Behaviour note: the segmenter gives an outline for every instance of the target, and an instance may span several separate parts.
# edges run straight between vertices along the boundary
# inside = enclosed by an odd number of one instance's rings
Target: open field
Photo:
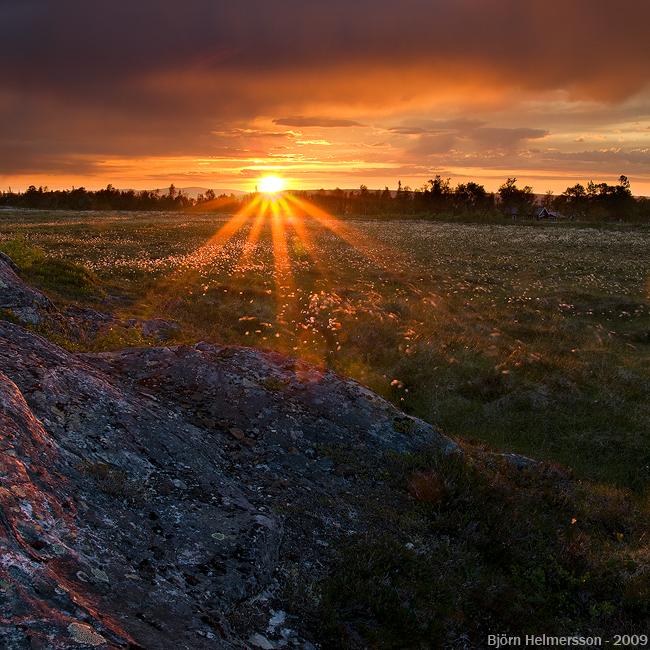
[[[6,211],[0,212],[0,236],[5,242],[22,236],[51,256],[75,260],[98,274],[111,308],[124,318],[162,316],[182,323],[186,340],[204,339],[271,348],[323,364],[354,377],[410,412],[439,426],[452,437],[567,465],[584,478],[616,483],[642,492],[650,485],[650,230],[634,228],[580,228],[557,225],[500,225],[365,221],[331,222],[332,230],[311,218],[291,217],[273,233],[271,217],[258,221],[250,237],[256,214],[245,219],[230,239],[209,240],[229,218],[203,214],[154,213],[85,213]],[[116,332],[99,346],[128,345],[127,332]],[[92,305],[99,291],[78,298]]]
[[[315,628],[327,649],[485,648],[487,635],[497,633],[594,636],[646,635],[650,632],[650,547],[648,540],[650,469],[650,299],[650,229],[627,227],[598,228],[545,224],[453,224],[436,222],[314,219],[294,210],[284,219],[279,211],[232,220],[203,214],[0,212],[0,246],[23,266],[25,279],[41,285],[63,309],[74,302],[113,312],[123,320],[161,317],[181,323],[178,343],[201,339],[271,348],[334,368],[361,381],[404,409],[437,425],[461,444],[465,454],[400,456],[395,454],[362,462],[356,450],[345,446],[321,449],[336,466],[345,467],[373,493],[371,499],[350,491],[315,498],[314,507],[325,513],[357,513],[354,536],[342,529],[329,547],[321,569],[297,563],[287,586],[288,605]],[[138,329],[119,324],[84,346],[52,336],[72,349],[102,350],[158,343]],[[520,468],[485,450],[515,452],[550,462]],[[310,519],[312,512],[287,503],[287,516]]]

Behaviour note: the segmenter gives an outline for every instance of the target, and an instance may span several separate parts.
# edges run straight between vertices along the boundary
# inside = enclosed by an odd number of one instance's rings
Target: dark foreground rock
[[[434,448],[445,454],[457,446],[425,422],[410,418],[354,381],[272,352],[210,344],[132,349],[100,354],[71,354],[16,324],[0,321],[0,602],[1,648],[78,648],[82,647],[168,649],[315,648],[318,634],[296,615],[287,614],[286,587],[296,565],[322,567],[320,560],[333,535],[349,534],[362,525],[350,511],[337,517],[320,509],[319,500],[344,492],[364,493],[368,488],[347,465],[333,463],[331,449],[344,448],[371,462],[390,449],[402,453]]]

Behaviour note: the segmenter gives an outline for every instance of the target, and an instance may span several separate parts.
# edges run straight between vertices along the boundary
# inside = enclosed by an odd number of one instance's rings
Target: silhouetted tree
[[[392,199],[392,194],[387,185],[381,193],[380,200],[384,213],[390,208],[390,206]]]
[[[536,198],[531,186],[526,186],[520,189],[516,185],[516,178],[508,178],[506,182],[501,185],[498,190],[499,200],[502,212],[507,215],[515,213],[524,216],[526,216],[531,213],[536,202]]]
[[[582,184],[578,183],[574,186],[570,187],[565,190],[554,205],[558,210],[568,217],[574,219],[585,219],[589,206],[589,198],[585,188]]]
[[[553,210],[554,200],[554,194],[553,190],[547,190],[541,201],[541,205],[550,211]]]
[[[632,195],[628,178],[623,175],[619,177],[618,185],[610,185],[604,182],[600,183],[589,182],[586,188],[579,183],[566,189],[561,196],[560,209],[568,216],[574,219],[598,221],[605,220],[613,220],[626,221],[635,218],[637,211],[637,202]]]
[[[436,175],[434,179],[429,179],[423,188],[422,197],[425,207],[434,213],[438,213],[446,211],[451,211],[452,205],[452,190],[450,186],[450,178],[442,179],[440,175]]]
[[[455,189],[453,195],[453,200],[455,212],[460,213],[483,213],[492,211],[494,206],[494,198],[492,194],[488,194],[483,186],[471,181],[465,184],[459,183]]]

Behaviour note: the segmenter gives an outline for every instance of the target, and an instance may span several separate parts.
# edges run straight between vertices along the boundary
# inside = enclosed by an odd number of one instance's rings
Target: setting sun
[[[260,184],[260,190],[261,192],[269,194],[278,192],[283,189],[285,183],[284,179],[280,178],[276,176],[268,176],[261,179]]]

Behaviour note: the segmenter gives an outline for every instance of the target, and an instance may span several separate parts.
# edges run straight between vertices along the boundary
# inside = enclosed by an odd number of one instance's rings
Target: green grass
[[[85,298],[100,298],[104,293],[97,275],[83,266],[71,260],[47,256],[41,248],[31,245],[23,234],[14,239],[0,244],[0,249],[11,257],[22,270],[24,279],[50,293],[54,297],[60,297],[64,299]]]
[[[51,258],[46,258],[39,263],[32,265],[26,269],[26,279],[50,292],[62,295],[69,298],[96,297],[103,294],[99,279],[93,272],[70,260]]]

